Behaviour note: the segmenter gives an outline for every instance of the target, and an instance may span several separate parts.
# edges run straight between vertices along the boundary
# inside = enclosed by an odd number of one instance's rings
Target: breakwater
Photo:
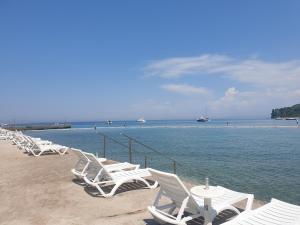
[[[11,125],[3,126],[3,128],[13,131],[17,130],[21,131],[28,130],[40,130],[57,129],[68,129],[72,127],[70,124],[32,124],[30,125]]]

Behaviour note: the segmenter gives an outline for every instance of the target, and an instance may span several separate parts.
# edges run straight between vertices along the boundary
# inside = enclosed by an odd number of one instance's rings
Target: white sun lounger
[[[5,135],[0,135],[0,140],[7,140],[7,136]]]
[[[2,129],[0,136],[0,140],[11,140],[13,138],[13,134],[15,134],[11,131],[7,131],[9,130]]]
[[[47,140],[43,140],[40,138],[33,138],[29,136],[24,135],[24,138],[28,141],[28,145],[36,145],[34,144],[39,145],[49,145],[53,144],[52,142]]]
[[[124,170],[126,170],[139,169],[140,165],[132,164],[127,162],[119,163],[115,163],[107,165],[103,165],[101,160],[91,153],[89,153],[82,151],[82,152],[84,155],[89,161],[89,165],[84,176],[88,178],[90,180],[94,180],[94,181],[103,179],[100,177],[105,175],[104,174],[103,169],[106,169],[107,172],[120,172]]]
[[[26,136],[26,137],[29,142],[25,149],[31,153],[33,152],[31,151],[36,151],[40,152],[38,155],[34,155],[39,157],[40,153],[43,154],[43,152],[55,152],[61,155],[62,155],[66,154],[69,149],[68,147],[57,144],[53,144],[52,142],[38,138],[33,138],[29,136]]]
[[[82,151],[83,154],[89,159],[90,163],[90,167],[95,167],[98,172],[103,168],[104,168],[109,172],[118,172],[122,171],[126,169],[139,169],[140,165],[128,163],[128,162],[119,163],[115,163],[107,165],[103,165],[102,162],[104,161],[100,159],[95,156],[94,154]]]
[[[39,145],[35,143],[31,146],[26,146],[25,149],[28,153],[33,155],[35,156],[39,156],[45,153],[57,153],[61,155],[62,155],[66,154],[69,148],[61,145],[56,144],[52,144],[46,145],[48,144]]]
[[[12,144],[17,145],[18,148],[22,148],[25,144],[26,145],[28,141],[27,140],[25,137],[26,136],[20,133],[17,133],[11,141],[12,141]]]
[[[246,211],[242,213],[232,220],[222,224],[223,225],[300,225],[300,206],[295,205],[278,200],[273,198],[271,202],[257,209],[250,211]]]
[[[146,177],[150,177],[151,175],[147,169],[139,169],[138,166],[134,169],[133,170],[123,171],[128,163],[121,163],[118,165],[113,165],[115,164],[103,166],[102,163],[98,162],[92,154],[90,155],[86,155],[89,159],[91,163],[88,165],[95,171],[91,172],[89,171],[85,177],[84,175],[84,180],[87,184],[97,188],[97,189],[103,197],[110,197],[114,195],[116,191],[122,184],[135,181],[140,181],[144,183],[148,188],[154,188],[158,186],[156,181],[152,186],[146,179]],[[108,186],[110,185],[114,185],[110,192],[106,193],[103,189],[104,186]],[[120,172],[112,172],[114,171],[122,171]]]
[[[51,145],[52,143],[52,142],[44,140],[42,140],[39,138],[33,138],[29,136],[21,134],[19,134],[12,140],[14,144],[16,144],[18,148],[24,150],[28,152],[29,147],[30,148],[32,148],[36,145]],[[30,154],[30,151],[29,152]]]
[[[153,169],[149,169],[150,173],[151,173],[153,178],[159,182],[160,188],[159,192],[152,206],[149,206],[148,209],[156,221],[160,223],[167,223],[180,225],[184,225],[188,221],[193,219],[204,215],[204,200],[198,197],[191,194],[182,182],[177,175],[163,172]],[[251,210],[254,196],[251,194],[247,194],[234,191],[218,186],[224,190],[224,195],[218,198],[212,199],[212,207],[211,218],[213,219],[222,211],[227,210],[231,210],[239,214],[240,212],[232,205],[243,200],[247,199],[246,210]],[[160,204],[160,201],[163,196],[170,200],[172,202],[168,204]],[[176,209],[178,209],[176,218],[174,215]],[[190,213],[185,217],[184,212]]]
[[[72,170],[71,171],[78,179],[82,179],[87,172],[86,172],[88,168],[89,163],[90,163],[89,159],[85,156],[83,151],[79,149],[72,148],[72,151],[78,158],[79,159]],[[98,158],[97,157],[98,161],[102,162],[106,161],[106,158]]]
[[[11,142],[12,140],[12,144],[17,145],[21,145],[19,144],[25,141],[23,133],[20,131],[15,131],[12,135]]]

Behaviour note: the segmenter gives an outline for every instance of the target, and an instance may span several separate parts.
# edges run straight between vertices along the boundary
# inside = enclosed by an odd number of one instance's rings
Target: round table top
[[[224,193],[224,191],[220,188],[216,186],[209,186],[209,189],[207,189],[206,190],[205,185],[199,185],[201,186],[196,186],[190,189],[191,193],[199,197],[204,198],[214,198],[222,196]]]

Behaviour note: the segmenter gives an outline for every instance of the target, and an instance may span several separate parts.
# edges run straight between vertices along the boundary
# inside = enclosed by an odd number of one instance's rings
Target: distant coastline
[[[290,107],[288,107],[278,108],[272,109],[271,116],[272,119],[283,118],[281,119],[292,118],[300,117],[300,104],[297,104]]]

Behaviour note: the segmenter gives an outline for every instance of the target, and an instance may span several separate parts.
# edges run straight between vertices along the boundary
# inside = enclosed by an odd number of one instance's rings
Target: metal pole
[[[176,173],[176,161],[173,161],[173,171],[175,175]]]
[[[144,163],[146,169],[147,167],[147,156],[145,156]]]
[[[129,162],[132,163],[132,141],[133,140],[129,139],[128,147],[129,153]]]
[[[106,155],[106,136],[103,136],[103,156],[105,159]]]

